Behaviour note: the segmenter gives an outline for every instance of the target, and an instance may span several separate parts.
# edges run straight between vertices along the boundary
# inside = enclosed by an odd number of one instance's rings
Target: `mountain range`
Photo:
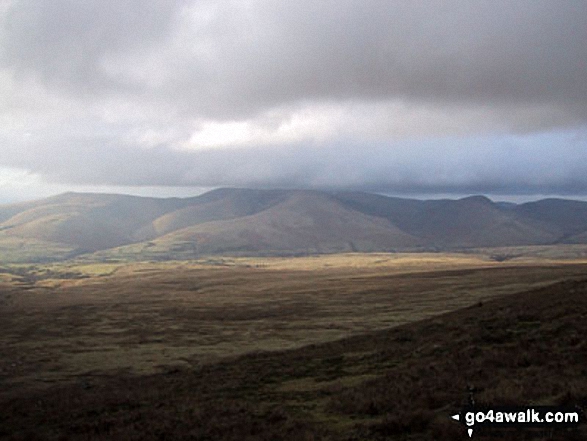
[[[587,243],[587,202],[561,199],[549,199],[519,204],[494,202],[483,196],[473,196],[455,200],[420,200],[399,198],[360,192],[328,192],[308,190],[264,190],[223,188],[190,198],[152,198],[112,194],[68,193],[36,201],[0,206],[0,253],[6,261],[24,251],[36,250],[32,257],[43,260],[92,253],[105,257],[131,255],[152,258],[179,258],[221,254],[285,255],[310,253],[439,250],[451,250],[464,248]]]

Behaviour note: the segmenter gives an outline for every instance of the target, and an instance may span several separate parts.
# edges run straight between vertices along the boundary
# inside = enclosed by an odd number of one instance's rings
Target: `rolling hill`
[[[496,203],[483,196],[473,196],[456,200],[421,200],[397,198],[358,192],[326,192],[302,190],[217,189],[196,197],[162,199],[110,194],[68,193],[32,202],[0,206],[0,260],[43,260],[97,252],[100,257],[127,256],[154,258],[188,258],[219,253],[262,254],[290,254],[347,252],[440,250],[485,247],[587,243],[587,202],[558,199],[549,199],[521,204]]]
[[[176,242],[188,242],[195,243],[201,253],[209,253],[239,251],[260,253],[283,252],[297,252],[320,253],[348,251],[371,251],[398,247],[405,248],[420,245],[421,240],[404,232],[387,220],[359,212],[346,207],[327,195],[314,192],[297,191],[289,193],[283,201],[255,214],[216,222],[207,222],[175,231],[156,240],[155,243]]]
[[[429,246],[441,248],[468,247],[482,247],[549,244],[555,243],[563,236],[569,215],[564,211],[552,216],[548,222],[536,214],[536,207],[527,204],[506,208],[482,196],[474,196],[456,200],[441,200],[423,201],[400,199],[360,193],[343,193],[337,197],[343,202],[360,211],[385,218],[404,231],[421,238]],[[583,220],[583,232],[587,227],[587,221]],[[587,203],[577,202],[584,205],[587,210]]]

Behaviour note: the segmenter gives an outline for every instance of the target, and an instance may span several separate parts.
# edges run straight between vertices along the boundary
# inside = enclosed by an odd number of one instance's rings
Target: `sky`
[[[400,196],[428,198],[482,194],[501,200],[527,200],[550,196],[587,199],[587,2],[580,0],[298,0],[294,1],[258,0],[0,0],[0,202],[27,200],[67,191],[97,191],[159,196],[190,196],[215,187],[300,188],[367,191]]]

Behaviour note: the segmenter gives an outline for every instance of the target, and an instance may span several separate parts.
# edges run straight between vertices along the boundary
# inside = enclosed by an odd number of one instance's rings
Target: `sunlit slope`
[[[172,244],[189,242],[194,243],[199,253],[215,253],[229,251],[260,252],[284,251],[295,252],[373,251],[379,249],[386,249],[416,247],[421,244],[420,240],[402,231],[386,219],[367,215],[343,206],[330,196],[318,192],[300,191],[291,193],[284,201],[256,214],[225,221],[209,222],[180,230],[153,241],[159,245],[166,243]]]
[[[197,198],[192,198],[187,206],[164,215],[154,220],[150,226],[151,236],[157,236],[192,226],[207,222],[226,220],[252,215],[269,208],[283,201],[288,195],[288,191],[272,190],[263,191],[244,189],[217,189]]]

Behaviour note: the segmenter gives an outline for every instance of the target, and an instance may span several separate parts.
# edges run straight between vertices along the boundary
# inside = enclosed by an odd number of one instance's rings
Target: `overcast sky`
[[[0,0],[0,201],[30,199],[64,191],[114,191],[140,194],[188,196],[213,187],[357,189],[405,196],[436,197],[440,195],[488,194],[498,199],[550,196],[587,197],[587,2],[583,0],[445,0],[441,1],[259,0]]]

